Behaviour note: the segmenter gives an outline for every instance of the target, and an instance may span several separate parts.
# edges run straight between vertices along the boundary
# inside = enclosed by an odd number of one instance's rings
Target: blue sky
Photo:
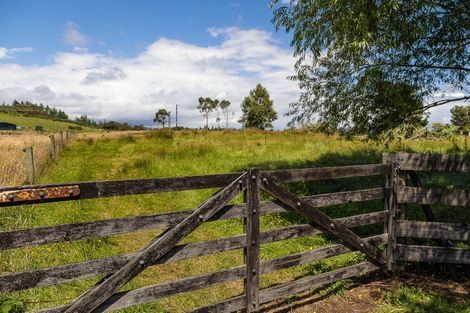
[[[83,114],[97,120],[112,119],[151,126],[154,113],[160,107],[172,111],[178,103],[180,124],[190,127],[202,127],[205,119],[196,108],[198,96],[230,100],[231,104],[230,127],[240,127],[240,102],[257,83],[263,84],[269,91],[279,118],[274,124],[275,129],[283,129],[289,120],[284,115],[292,102],[298,100],[299,92],[297,84],[287,79],[294,71],[295,60],[290,44],[290,35],[275,32],[271,22],[272,14],[268,0],[182,0],[178,1],[70,0],[65,1],[53,0],[0,0],[0,102],[10,102],[14,99],[41,102],[62,109],[72,117]],[[449,118],[449,106],[434,109],[431,121],[447,122]],[[210,125],[216,125],[217,113],[210,115]]]
[[[63,34],[70,22],[89,39],[87,51],[105,53],[112,50],[115,55],[126,57],[137,55],[147,46],[160,37],[166,37],[192,44],[204,46],[217,44],[218,40],[208,34],[206,30],[210,28],[238,27],[247,29],[255,28],[273,32],[272,15],[268,0],[246,0],[234,1],[212,0],[197,1],[191,0],[169,1],[145,1],[101,0],[97,1],[83,0],[79,1],[45,0],[28,1],[20,0],[1,0],[0,9],[3,13],[0,22],[1,35],[0,40],[3,47],[33,47],[35,53],[27,54],[17,54],[16,61],[21,64],[42,64],[51,60],[47,59],[55,52],[70,49],[70,45],[64,42]],[[288,47],[289,39],[284,33],[272,34],[284,47]]]

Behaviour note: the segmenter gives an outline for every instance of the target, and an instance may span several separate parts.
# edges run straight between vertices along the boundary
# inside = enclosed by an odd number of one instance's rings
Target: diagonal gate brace
[[[359,250],[368,256],[375,265],[384,268],[386,263],[385,254],[380,250],[358,236],[348,229],[341,223],[332,219],[297,196],[276,183],[267,175],[263,175],[262,183],[260,187],[267,192],[308,219],[312,224],[323,231],[332,235],[344,241],[344,245],[353,250]]]
[[[177,243],[188,235],[197,228],[200,224],[209,219],[220,210],[241,191],[246,187],[246,175],[245,173],[226,187],[220,190],[214,195],[203,203],[182,221],[162,235],[152,240],[146,247],[141,250],[119,270],[95,286],[84,293],[73,302],[65,312],[68,313],[84,313],[92,312],[118,290],[133,278],[167,254]]]

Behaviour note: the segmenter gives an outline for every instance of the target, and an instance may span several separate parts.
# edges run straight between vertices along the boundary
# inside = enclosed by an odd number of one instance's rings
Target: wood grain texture
[[[470,190],[457,189],[453,190],[433,189],[429,189],[413,187],[398,187],[398,203],[413,203],[431,205],[461,206],[470,206]]]
[[[399,162],[401,170],[420,171],[459,172],[470,172],[470,158],[469,156],[454,154],[455,155],[447,154],[421,154],[413,153],[400,152],[396,153],[383,153],[383,163],[390,163]]]
[[[72,224],[67,224],[0,232],[0,250],[32,246],[97,237],[109,236],[138,231],[152,230],[162,228],[173,227],[194,211],[192,210],[181,211],[150,215],[130,217]],[[324,194],[305,197],[302,198],[314,207],[319,207],[342,204],[346,203],[382,199],[387,191],[383,188],[370,189]],[[209,221],[245,217],[245,204],[238,204],[236,205],[227,205],[212,217]],[[285,212],[291,209],[280,202],[265,201],[260,203],[259,210],[261,214],[271,214]]]
[[[420,238],[429,239],[443,239],[461,241],[470,241],[470,224],[458,223],[427,222],[416,221],[397,220],[397,236],[402,237]]]
[[[125,255],[76,263],[67,264],[58,266],[15,273],[5,274],[0,276],[0,293],[37,287],[52,285],[73,280],[109,274],[114,272],[128,262],[135,254]],[[244,235],[186,244],[181,244],[174,247],[166,256],[153,264],[159,264],[226,251],[237,249],[244,248],[246,239]],[[309,224],[303,224],[276,229],[260,233],[260,243],[267,243],[284,240],[313,235],[320,234],[320,230]],[[387,219],[388,212],[383,211],[336,219],[347,227],[354,227],[383,222]]]
[[[246,266],[240,266],[216,272],[204,274],[199,276],[185,278],[178,280],[156,285],[149,286],[114,294],[109,301],[105,301],[95,312],[107,312],[121,309],[139,304],[147,303],[156,299],[194,290],[205,288],[215,284],[224,283],[244,278],[246,274]],[[264,274],[297,265],[299,265],[350,252],[352,251],[340,244],[285,256],[265,261],[260,264],[260,273]],[[63,305],[63,306],[42,310],[37,313],[50,313],[63,312],[70,305]],[[382,235],[377,235],[365,239],[374,244],[380,244],[385,242],[386,237]]]
[[[397,259],[401,261],[418,262],[440,263],[444,263],[470,265],[470,249],[465,249],[442,247],[427,246],[409,245],[397,245]]]
[[[261,188],[299,213],[310,221],[314,225],[327,233],[344,241],[344,244],[353,249],[359,250],[368,256],[371,260],[371,262],[375,263],[379,266],[385,266],[385,257],[384,253],[375,247],[365,242],[358,236],[353,233],[342,224],[335,221],[317,209],[313,207],[289,191],[275,183],[270,177],[263,175],[263,184],[261,184]]]
[[[320,274],[315,276],[302,278],[288,283],[260,290],[260,303],[266,303],[277,299],[295,294],[304,291],[316,288],[341,280],[353,277],[362,274],[366,274],[378,270],[378,267],[369,262],[361,263],[336,270]],[[244,296],[240,296],[228,299],[209,306],[190,311],[192,313],[205,313],[232,312],[244,309],[245,301]]]
[[[66,313],[83,312],[91,312],[96,309],[99,305],[108,299],[120,288],[148,267],[156,262],[167,254],[177,243],[188,235],[206,220],[207,220],[220,210],[241,191],[239,182],[245,182],[247,174],[243,174],[226,187],[220,190],[213,196],[200,205],[197,209],[177,225],[170,229],[162,235],[157,237],[135,255],[122,267],[99,284],[96,285],[78,297],[66,311]]]

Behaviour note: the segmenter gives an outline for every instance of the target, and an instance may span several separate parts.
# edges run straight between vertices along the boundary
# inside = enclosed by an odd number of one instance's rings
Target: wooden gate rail
[[[371,258],[371,261],[379,266],[385,266],[385,254],[377,248],[364,241],[340,223],[330,218],[325,214],[310,205],[305,201],[280,186],[273,181],[271,177],[264,175],[262,175],[263,184],[261,184],[261,188],[296,211],[309,220],[313,224],[325,232],[343,240],[345,245],[352,249],[359,250]]]
[[[149,215],[105,220],[72,224],[66,224],[51,226],[16,230],[0,232],[0,250],[33,246],[97,237],[102,237],[140,231],[151,230],[175,226],[194,211],[191,210]],[[387,191],[385,188],[375,188],[370,189],[333,193],[303,197],[301,198],[314,207],[322,207],[347,203],[383,199]],[[212,221],[225,219],[245,217],[245,204],[239,204],[237,205],[229,205],[224,208],[207,221]],[[260,202],[260,214],[268,214],[285,212],[291,209],[279,202],[268,201]]]
[[[413,203],[431,205],[461,206],[470,206],[470,190],[457,189],[453,190],[434,189],[430,189],[413,187],[398,187],[398,193],[397,197],[399,203]]]
[[[391,164],[399,162],[401,170],[406,171],[422,171],[445,172],[470,172],[470,157],[465,155],[459,155],[455,154],[451,155],[439,154],[421,154],[413,153],[400,152],[396,153],[383,153],[383,163],[387,163]]]
[[[14,273],[6,274],[0,276],[0,293],[38,287],[42,287],[79,279],[87,278],[112,273],[121,267],[136,254],[129,254],[112,257],[62,265],[46,268]],[[177,245],[168,253],[166,257],[159,260],[154,264],[160,264],[170,262],[232,250],[244,248],[246,240],[244,235],[236,236],[207,241]],[[260,233],[260,243],[264,244],[284,240],[320,234],[321,231],[309,224],[302,224],[268,231]],[[336,219],[347,227],[351,228],[384,222],[388,217],[387,211],[381,211]]]
[[[395,191],[398,204],[421,204],[428,221],[409,221],[396,217],[393,221],[396,233],[388,237],[396,240],[396,238],[415,238],[421,240],[428,239],[436,246],[426,245],[417,245],[397,244],[394,251],[396,261],[413,262],[463,264],[464,265],[470,264],[470,249],[453,248],[451,240],[470,242],[470,224],[458,223],[448,223],[436,222],[430,205],[470,207],[470,190],[456,189],[452,190],[434,189],[423,188],[418,176],[415,171],[470,173],[470,157],[462,155],[417,154],[400,152],[401,153],[383,154],[383,163],[396,164],[402,173],[407,172],[414,187],[406,187],[406,180]]]
[[[242,279],[246,276],[247,272],[245,264],[236,267],[192,277],[185,278],[178,280],[117,293],[112,296],[109,301],[104,302],[95,312],[108,312],[125,308],[139,304],[143,304],[155,300],[159,298],[171,296],[176,294],[206,288],[218,284],[230,282]],[[267,274],[279,270],[352,252],[350,249],[341,244],[337,244],[317,249],[276,258],[261,262],[259,268],[259,274]],[[378,245],[386,242],[386,234],[381,234],[363,239],[371,244]],[[39,311],[36,313],[50,313],[63,312],[69,305],[62,306]],[[247,308],[246,303],[238,309]],[[246,302],[251,303],[244,298]],[[332,273],[328,271],[326,274]]]
[[[216,188],[223,188],[196,209],[191,210],[79,223],[12,230],[0,232],[0,251],[77,240],[159,229],[165,230],[139,252],[122,255],[0,275],[0,293],[48,286],[71,281],[105,275],[100,282],[70,304],[38,311],[44,313],[67,312],[107,312],[153,301],[160,298],[234,281],[244,280],[244,294],[192,311],[197,312],[221,312],[245,309],[249,312],[257,312],[260,304],[343,279],[371,272],[385,267],[393,271],[395,261],[414,262],[438,262],[470,265],[470,250],[449,247],[408,245],[397,242],[397,238],[470,241],[470,224],[412,221],[406,220],[404,214],[397,214],[407,202],[424,205],[432,213],[430,205],[470,206],[470,190],[444,190],[423,188],[419,182],[410,187],[406,186],[406,173],[411,171],[470,172],[470,157],[450,155],[425,155],[404,153],[384,154],[382,164],[266,171],[254,169],[241,173],[131,180],[58,184],[0,188],[0,207],[29,204],[189,190]],[[236,249],[245,249],[245,261],[243,265],[219,271],[121,292],[116,291],[147,267]],[[365,254],[369,261],[259,290],[259,275],[351,252]],[[389,175],[386,187],[298,197],[278,184],[285,183],[377,175]],[[264,261],[260,261],[259,250],[262,244],[323,233],[342,239],[342,243]],[[185,244],[178,243],[202,223],[233,218],[245,218],[245,231],[243,235]],[[336,219],[332,219],[317,209],[321,207],[377,199],[385,200],[385,210]],[[309,224],[297,225],[260,232],[259,219],[262,214],[282,213],[288,211],[296,211],[308,219]],[[386,233],[360,239],[349,228],[387,222]],[[227,205],[228,201],[245,189],[246,204]],[[259,202],[259,188],[275,197],[274,201]]]
[[[302,278],[294,281],[260,290],[260,304],[266,303],[280,298],[296,294],[297,293],[320,287],[337,281],[372,272],[378,270],[378,267],[369,262],[364,262],[358,264],[319,274],[314,276]],[[245,296],[244,295],[232,298],[231,298],[206,307],[190,311],[190,313],[208,313],[231,312],[244,309],[245,307]]]
[[[129,180],[70,183],[12,187],[0,187],[0,207],[27,204],[64,201],[131,195],[135,195],[177,191],[204,189],[223,187],[239,177],[243,173],[235,173],[231,174],[223,174],[164,178]],[[312,180],[320,180],[361,176],[384,175],[389,171],[389,164],[369,164],[363,165],[317,168],[265,171],[270,175],[283,182],[296,182]],[[66,190],[71,187],[75,188],[71,195],[67,193],[60,197],[47,198],[49,191],[59,188]]]

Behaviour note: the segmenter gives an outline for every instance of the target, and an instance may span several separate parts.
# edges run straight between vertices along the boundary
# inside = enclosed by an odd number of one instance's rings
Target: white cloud
[[[29,47],[15,48],[10,48],[0,47],[0,59],[9,58],[13,58],[13,55],[17,53],[28,52],[32,52],[33,50],[33,49]]]
[[[212,46],[199,46],[166,38],[159,38],[138,55],[131,58],[121,58],[108,54],[98,54],[85,51],[54,54],[52,64],[40,66],[23,66],[16,64],[0,64],[0,101],[8,102],[13,99],[39,101],[62,109],[71,115],[86,114],[95,119],[113,119],[139,122],[150,126],[155,109],[163,107],[174,112],[175,104],[179,105],[179,124],[192,127],[204,126],[204,120],[196,108],[198,96],[205,96],[223,98],[232,101],[232,110],[236,113],[231,117],[230,126],[239,126],[237,121],[240,116],[240,104],[244,96],[259,83],[263,84],[270,92],[280,119],[275,124],[275,128],[283,128],[288,121],[283,115],[288,109],[288,105],[298,99],[299,91],[296,83],[285,78],[293,73],[295,60],[290,49],[283,48],[273,40],[271,33],[256,29],[223,28],[209,30],[210,34],[220,39],[220,44]],[[211,124],[215,124],[216,113],[211,115]]]
[[[66,25],[66,28],[63,36],[63,40],[65,44],[72,46],[74,46],[74,50],[80,49],[80,46],[84,46],[88,44],[89,43],[89,39],[86,35],[82,34],[79,30],[78,25],[72,22],[68,22]]]

